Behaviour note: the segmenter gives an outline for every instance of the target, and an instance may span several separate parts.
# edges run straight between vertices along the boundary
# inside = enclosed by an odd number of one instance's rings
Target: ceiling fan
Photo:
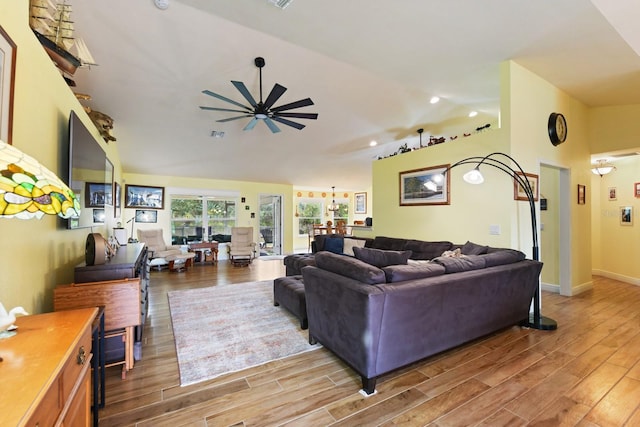
[[[286,119],[288,118],[311,119],[317,119],[318,114],[312,113],[286,112],[286,110],[290,110],[312,105],[314,105],[313,101],[309,98],[304,99],[276,107],[272,107],[288,88],[276,83],[265,100],[263,102],[262,89],[262,69],[266,63],[263,57],[257,57],[254,61],[260,72],[260,101],[257,103],[243,82],[235,81],[230,81],[242,95],[250,105],[250,107],[223,96],[207,90],[202,90],[203,93],[235,105],[243,109],[242,110],[200,106],[201,109],[207,110],[244,113],[241,115],[219,120],[216,122],[226,122],[241,119],[247,117],[252,117],[252,120],[245,126],[243,130],[252,130],[261,119],[269,128],[274,133],[280,132],[280,130],[274,121],[293,127],[299,130],[303,129],[305,125]]]

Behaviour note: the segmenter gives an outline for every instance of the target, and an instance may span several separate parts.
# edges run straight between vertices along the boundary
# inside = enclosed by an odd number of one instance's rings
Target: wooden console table
[[[215,241],[211,242],[207,242],[195,243],[189,244],[189,252],[199,252],[199,262],[203,263],[206,262],[211,262],[214,264],[216,264],[218,260],[218,242]],[[209,251],[210,255],[207,254]]]
[[[90,410],[91,399],[90,377],[89,373],[91,366],[92,324],[98,312],[98,308],[90,308],[20,317],[16,321],[19,330],[15,336],[0,340],[0,379],[0,426],[51,426],[55,425],[74,426],[91,426]]]

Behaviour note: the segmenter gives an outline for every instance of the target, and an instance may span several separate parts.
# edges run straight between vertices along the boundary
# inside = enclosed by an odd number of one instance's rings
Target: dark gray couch
[[[346,362],[362,377],[363,390],[368,394],[374,393],[377,377],[427,357],[496,331],[528,320],[531,301],[538,284],[542,263],[524,259],[524,254],[518,251],[487,248],[488,253],[457,258],[437,258],[422,265],[392,265],[380,268],[355,258],[322,251],[315,255],[315,265],[302,268],[306,300],[310,343],[319,342]]]

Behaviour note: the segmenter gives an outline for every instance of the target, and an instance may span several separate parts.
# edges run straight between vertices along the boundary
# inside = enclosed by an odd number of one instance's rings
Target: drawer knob
[[[86,352],[84,348],[84,346],[81,346],[78,353],[77,359],[77,363],[80,365],[84,365],[84,364],[86,360]]]

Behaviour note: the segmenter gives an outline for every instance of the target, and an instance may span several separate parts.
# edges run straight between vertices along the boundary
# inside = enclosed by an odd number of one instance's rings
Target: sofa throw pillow
[[[525,254],[521,251],[510,249],[505,249],[482,255],[482,257],[485,261],[486,267],[489,267],[499,265],[509,264],[521,261],[525,259]]]
[[[479,245],[469,241],[467,241],[461,248],[461,250],[462,254],[467,255],[479,255],[486,254],[488,251],[488,246],[484,245]]]
[[[380,268],[393,265],[407,264],[407,261],[411,255],[411,251],[396,251],[384,250],[369,248],[364,248],[354,247],[353,250],[356,258],[370,264]]]
[[[345,238],[344,237],[343,254],[351,256],[355,256],[353,249],[355,247],[359,247],[361,248],[365,246],[366,241],[361,239]]]
[[[433,263],[437,263],[441,265],[445,268],[445,273],[448,274],[480,269],[485,268],[486,264],[484,258],[478,255],[471,255],[459,258],[453,257],[439,257],[432,260]]]
[[[381,284],[386,282],[386,278],[385,274],[382,270],[355,258],[335,254],[330,252],[325,251],[315,254],[316,267],[371,285]]]
[[[323,250],[338,254],[342,254],[343,252],[343,238],[339,238],[335,237],[337,238],[325,238],[324,243]]]
[[[429,264],[417,265],[413,264],[401,265],[393,265],[382,268],[385,273],[387,283],[391,283],[412,280],[426,278],[445,274],[445,269],[442,265],[435,263],[427,263]]]

